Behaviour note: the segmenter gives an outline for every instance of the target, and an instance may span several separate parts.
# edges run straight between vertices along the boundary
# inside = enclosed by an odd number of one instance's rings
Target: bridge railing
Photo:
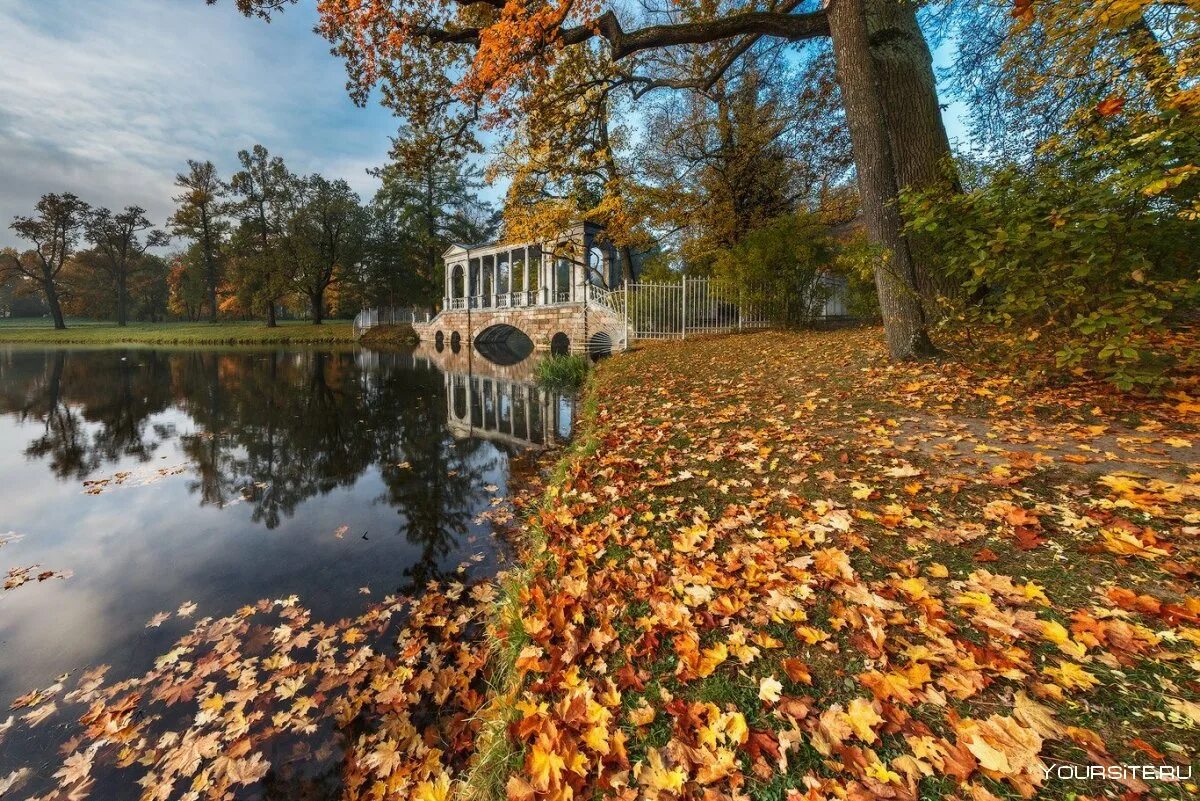
[[[353,326],[356,337],[371,328],[382,325],[388,325],[426,323],[431,321],[433,314],[430,310],[413,307],[381,307],[362,309],[354,319]]]

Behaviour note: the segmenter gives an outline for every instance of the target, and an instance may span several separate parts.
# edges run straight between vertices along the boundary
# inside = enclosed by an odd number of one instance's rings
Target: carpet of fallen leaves
[[[200,617],[193,603],[153,616],[147,627],[183,626],[180,640],[141,677],[116,678],[102,665],[25,693],[0,720],[0,742],[72,718],[53,768],[23,767],[0,777],[0,797],[142,799],[314,798],[443,800],[496,782],[478,780],[483,734],[501,723],[500,785],[511,799],[836,799],[1192,797],[1196,785],[1141,780],[1064,781],[1047,768],[1129,764],[1189,766],[1200,749],[1200,597],[1195,590],[1200,512],[1200,380],[1181,378],[1156,399],[1122,397],[1093,384],[1026,391],[1011,379],[950,362],[889,365],[875,330],[820,333],[767,333],[648,347],[606,363],[591,386],[595,414],[545,498],[527,508],[526,570],[489,582],[460,567],[461,581],[435,582],[413,597],[387,596],[356,617],[320,622],[294,597],[259,601],[223,617]],[[494,654],[515,656],[508,681],[489,674]],[[502,526],[513,514],[502,504],[489,514]]]
[[[1123,778],[1075,782],[1055,776],[1054,766],[1175,765],[1186,771],[1200,753],[1200,598],[1196,590],[1200,525],[1200,381],[1183,377],[1156,398],[1123,397],[1095,384],[1026,390],[1011,379],[952,363],[888,364],[876,330],[738,336],[647,347],[605,364],[592,389],[598,403],[592,437],[537,515],[547,539],[511,622],[495,633],[519,654],[508,732],[515,744],[508,798],[889,799],[1031,797],[1194,797],[1197,785]]]

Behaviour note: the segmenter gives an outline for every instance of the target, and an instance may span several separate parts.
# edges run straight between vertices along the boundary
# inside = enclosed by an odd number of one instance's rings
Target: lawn
[[[179,345],[286,344],[326,344],[349,343],[354,341],[352,325],[347,321],[327,321],[318,327],[304,321],[281,321],[276,328],[269,328],[260,321],[205,323],[170,322],[162,323],[131,323],[124,328],[109,322],[69,320],[67,330],[56,331],[49,320],[7,319],[0,321],[0,343],[105,345],[112,344]]]
[[[920,798],[1073,797],[1077,794],[1187,796],[1196,787],[1130,775],[1106,781],[1071,778],[1089,766],[1190,765],[1200,750],[1200,599],[1195,589],[1200,528],[1200,381],[1183,381],[1158,398],[1129,398],[1095,385],[1036,391],[955,363],[889,364],[877,330],[820,333],[766,333],[652,346],[607,362],[593,381],[588,431],[531,522],[527,567],[495,632],[510,677],[493,703],[489,740],[471,782],[478,788],[520,799],[576,797]]]

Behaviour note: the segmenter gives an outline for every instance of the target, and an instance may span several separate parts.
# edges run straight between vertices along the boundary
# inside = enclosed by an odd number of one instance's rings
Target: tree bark
[[[928,335],[926,318],[917,287],[916,270],[902,228],[902,221],[896,204],[898,184],[880,89],[872,60],[863,0],[832,0],[827,9],[833,44],[838,82],[841,89],[852,146],[865,222],[871,240],[888,253],[875,268],[876,285],[890,354],[893,359],[904,360],[931,354],[935,351]]]
[[[53,278],[48,278],[43,281],[44,294],[54,322],[54,328],[58,330],[66,330],[65,321],[58,294]]]
[[[323,304],[324,288],[315,290],[310,296],[310,300],[312,309],[313,321],[314,325],[321,325],[323,322]]]
[[[116,283],[117,305],[117,320],[118,326],[123,327],[127,326],[127,279],[124,273],[118,275]]]
[[[931,188],[949,179],[952,192],[960,188],[951,160],[951,149],[940,108],[930,49],[917,21],[917,4],[911,0],[864,0],[864,12],[872,59],[890,145],[898,190]],[[918,238],[909,238],[909,248],[927,316],[935,312],[938,296],[954,296],[958,289],[942,275],[936,264],[935,254]]]
[[[273,298],[267,302],[266,319],[266,326],[269,328],[277,327],[277,323],[275,309],[275,302]]]

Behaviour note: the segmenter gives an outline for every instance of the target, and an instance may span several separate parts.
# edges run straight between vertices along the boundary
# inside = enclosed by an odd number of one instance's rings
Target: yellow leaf
[[[849,703],[846,714],[848,721],[856,736],[865,742],[871,743],[878,739],[877,735],[873,728],[883,722],[883,718],[878,713],[876,703],[864,698],[856,698]]]

